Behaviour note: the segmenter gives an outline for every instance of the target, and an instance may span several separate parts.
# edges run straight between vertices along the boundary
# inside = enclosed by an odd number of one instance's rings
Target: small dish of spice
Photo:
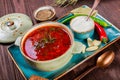
[[[35,19],[39,21],[45,21],[54,19],[56,14],[55,9],[51,6],[45,6],[41,7],[36,10],[35,9],[34,15]]]

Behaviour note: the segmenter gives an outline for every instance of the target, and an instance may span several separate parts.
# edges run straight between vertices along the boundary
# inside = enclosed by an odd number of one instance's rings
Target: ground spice
[[[37,15],[35,16],[40,20],[49,20],[53,15],[53,11],[49,9],[44,9],[46,10],[42,10],[38,11]]]

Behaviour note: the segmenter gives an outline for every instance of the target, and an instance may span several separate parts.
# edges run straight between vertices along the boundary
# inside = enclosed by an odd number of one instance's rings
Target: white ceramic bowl
[[[66,26],[60,23],[56,22],[44,22],[36,25],[25,34],[22,38],[20,45],[20,49],[22,53],[22,54],[24,57],[29,63],[30,64],[37,69],[44,71],[52,71],[58,69],[62,67],[69,62],[72,57],[72,52],[74,45],[74,38],[72,33],[70,29]],[[71,43],[70,48],[64,53],[60,56],[54,59],[44,61],[40,61],[34,60],[25,55],[23,51],[23,44],[26,38],[29,34],[30,33],[35,30],[41,27],[45,26],[49,25],[47,26],[52,25],[54,25],[59,26],[59,25],[65,29],[68,33],[70,35]]]
[[[87,21],[87,16],[80,16],[73,18],[70,23],[70,27],[73,31],[76,38],[82,39],[86,39],[90,37],[92,37],[92,36],[94,33],[94,22],[90,17]]]

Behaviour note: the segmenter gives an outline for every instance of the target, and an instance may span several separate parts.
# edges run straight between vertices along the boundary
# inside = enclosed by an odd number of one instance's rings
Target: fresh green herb
[[[48,43],[48,39],[46,38],[41,39],[46,43]]]
[[[55,29],[56,28],[52,27],[51,26],[50,31],[54,31]]]
[[[48,35],[48,39],[49,43],[54,43],[56,39],[51,37],[52,36]]]
[[[46,44],[53,43],[54,43],[56,39],[51,37],[51,35],[49,35],[47,36],[34,44],[36,50],[41,49],[39,48],[44,48]]]
[[[56,39],[55,38],[51,38],[50,41],[50,43],[54,43]]]
[[[47,39],[43,38],[45,39],[43,39],[39,41],[34,44],[35,48],[35,50],[37,50],[41,48],[44,48],[47,42]]]

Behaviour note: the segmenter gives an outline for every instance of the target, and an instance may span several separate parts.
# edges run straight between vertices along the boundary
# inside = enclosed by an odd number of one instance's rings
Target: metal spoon
[[[101,0],[95,0],[91,10],[86,20],[88,20],[91,15],[95,9],[98,5]]]
[[[115,55],[113,51],[108,51],[104,53],[100,56],[98,58],[95,66],[86,71],[76,78],[73,80],[79,80],[83,78],[85,76],[90,72],[95,69],[101,67],[99,68],[104,68],[110,65],[114,59]]]

